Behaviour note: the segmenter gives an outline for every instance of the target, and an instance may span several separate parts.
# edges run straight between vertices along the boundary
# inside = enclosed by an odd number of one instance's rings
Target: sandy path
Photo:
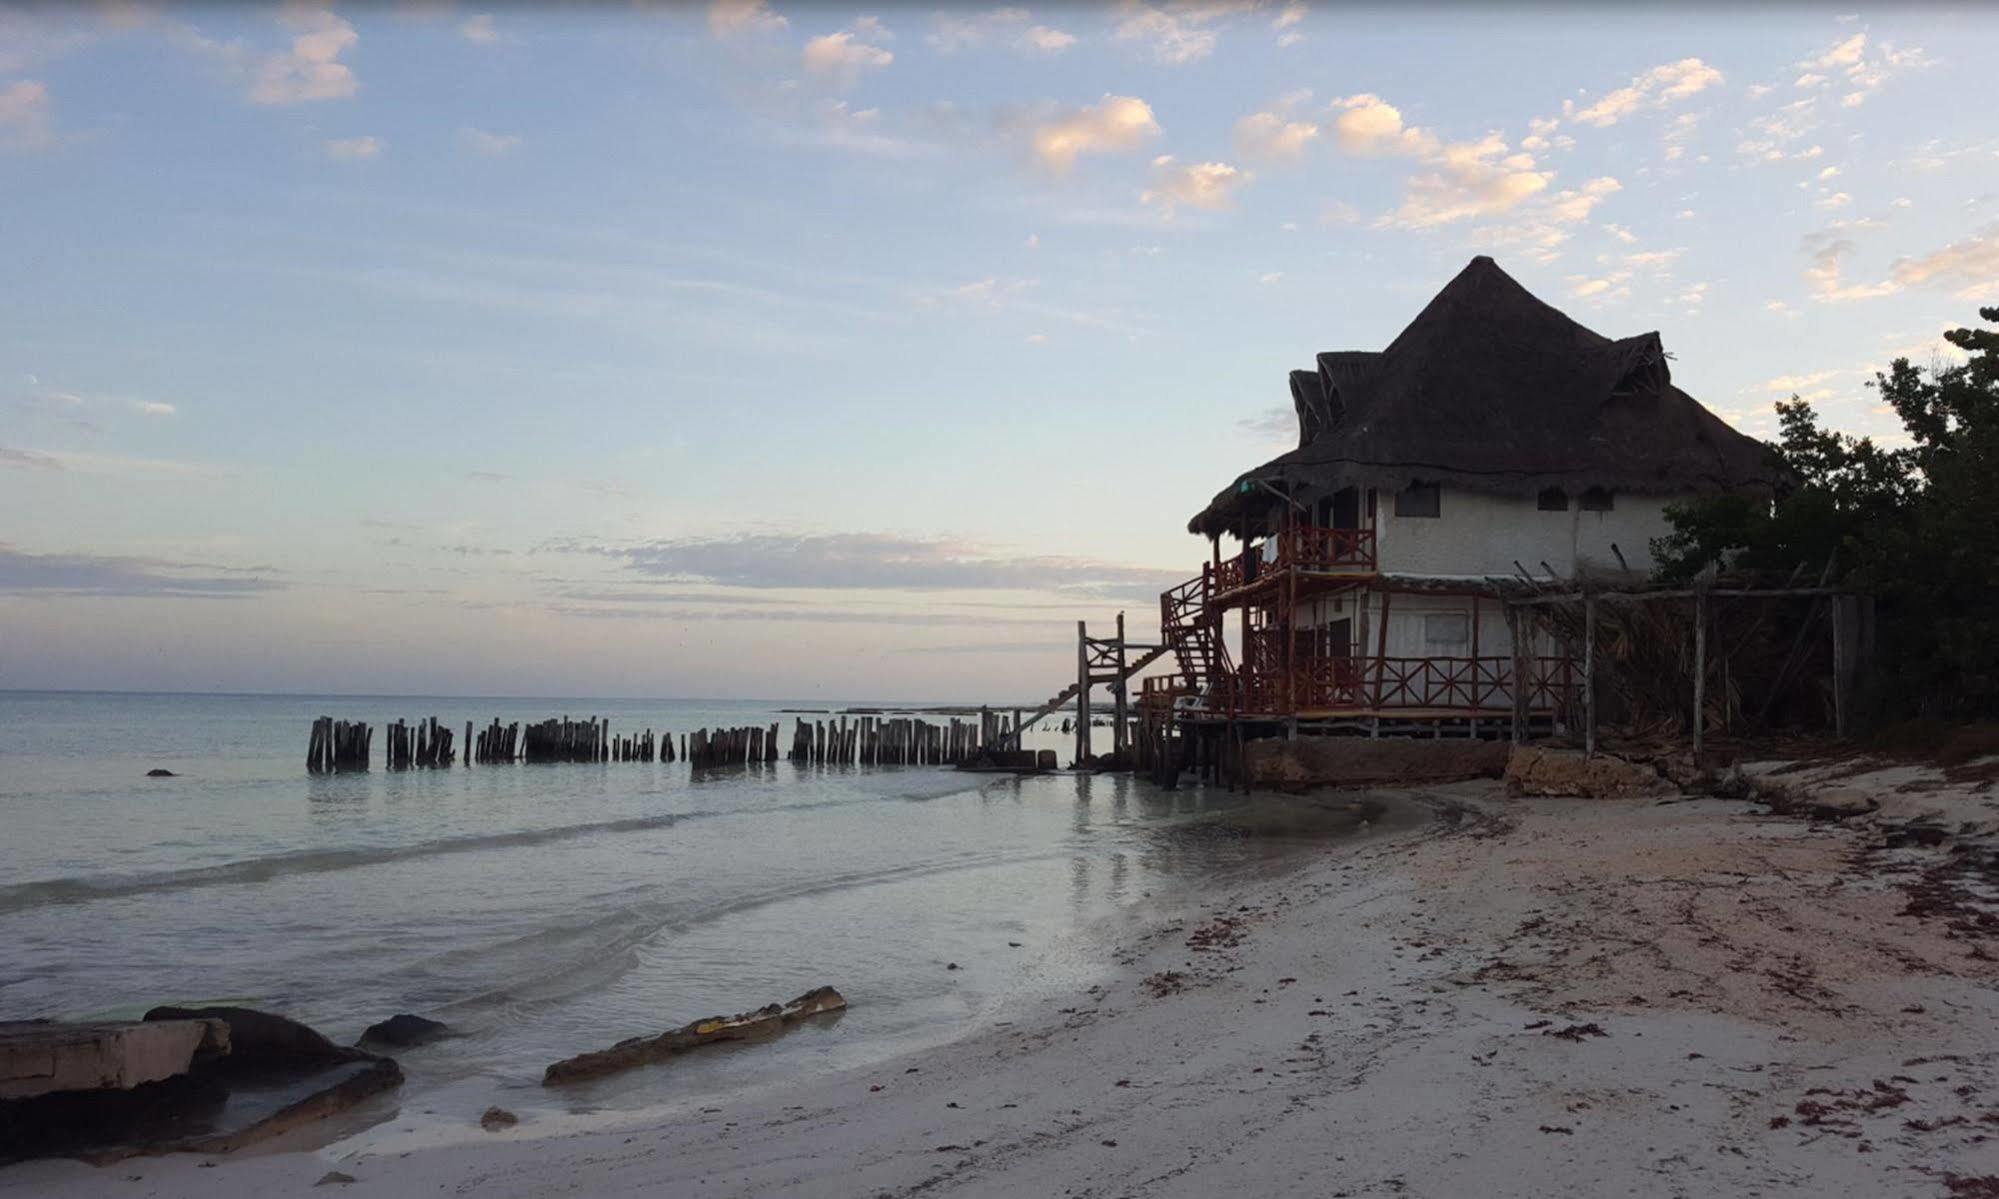
[[[1909,900],[1895,862],[1854,863],[1876,832],[1769,816],[1744,802],[1506,800],[1493,784],[1463,784],[1408,798],[1451,813],[1420,833],[1389,836],[1132,932],[1121,944],[1122,980],[950,1045],[886,1064],[617,1129],[555,1135],[532,1123],[464,1145],[344,1159],[337,1152],[276,1154],[206,1166],[198,1158],[131,1162],[103,1169],[44,1162],[0,1172],[0,1185],[44,1195],[218,1196],[303,1194],[332,1167],[357,1179],[313,1194],[432,1195],[904,1196],[922,1194],[1117,1196],[1981,1195],[1970,1180],[1999,1174],[1999,965],[1949,920],[1900,915]]]

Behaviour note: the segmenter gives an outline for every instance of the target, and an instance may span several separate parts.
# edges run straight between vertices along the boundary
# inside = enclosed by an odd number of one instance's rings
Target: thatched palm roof
[[[1242,475],[1189,523],[1190,532],[1224,532],[1278,501],[1258,481],[1276,488],[1360,486],[1396,490],[1418,481],[1523,497],[1556,486],[1575,494],[1592,487],[1643,493],[1714,492],[1766,487],[1775,481],[1765,445],[1738,432],[1670,382],[1669,364],[1657,332],[1614,340],[1598,335],[1532,295],[1487,257],[1475,257],[1382,352],[1320,353],[1315,370],[1292,372],[1290,385],[1300,421],[1300,447]]]

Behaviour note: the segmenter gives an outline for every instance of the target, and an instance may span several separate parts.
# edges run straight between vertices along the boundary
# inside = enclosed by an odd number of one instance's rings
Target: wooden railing
[[[1509,657],[1451,658],[1373,658],[1322,656],[1299,660],[1291,671],[1246,669],[1234,677],[1228,696],[1238,713],[1281,716],[1302,711],[1365,710],[1369,711],[1436,710],[1498,714],[1511,712],[1513,704],[1513,660]],[[1567,657],[1529,658],[1527,701],[1529,712],[1545,713],[1570,707],[1580,683],[1579,668]]]
[[[1310,570],[1336,570],[1346,568],[1372,569],[1375,565],[1374,530],[1358,528],[1327,528],[1297,524],[1282,531],[1279,536],[1278,566]]]
[[[1359,528],[1327,528],[1305,525],[1294,525],[1283,529],[1276,535],[1277,554],[1273,562],[1262,561],[1260,543],[1250,552],[1255,558],[1254,566],[1246,569],[1246,555],[1238,554],[1225,559],[1213,568],[1214,591],[1220,595],[1289,569],[1324,572],[1365,572],[1375,570],[1376,563],[1374,530]]]

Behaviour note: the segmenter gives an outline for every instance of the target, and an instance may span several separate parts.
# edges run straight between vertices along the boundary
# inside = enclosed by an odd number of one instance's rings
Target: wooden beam
[[[1525,615],[1509,602],[1503,609],[1509,632],[1513,664],[1512,687],[1511,741],[1515,744],[1521,744],[1525,738],[1532,682],[1527,649],[1521,627]]]
[[[1845,596],[1834,596],[1831,601],[1831,620],[1834,723],[1835,736],[1843,738],[1847,735],[1848,718],[1845,621]]]
[[[1667,590],[1649,591],[1603,591],[1551,593],[1518,598],[1511,601],[1516,604],[1530,605],[1575,603],[1591,597],[1602,601],[1619,602],[1640,602],[1692,598],[1697,592],[1693,587]],[[1797,598],[1842,594],[1841,589],[1830,587],[1798,587],[1794,588],[1706,588],[1707,595],[1724,598]]]
[[[1589,594],[1584,597],[1585,621],[1584,672],[1585,739],[1586,756],[1593,756],[1596,751],[1597,733],[1597,713],[1595,675],[1595,650],[1598,616],[1597,595]]]
[[[1708,618],[1708,604],[1706,590],[1697,588],[1694,598],[1695,625],[1694,636],[1694,669],[1692,739],[1694,755],[1697,767],[1702,753],[1705,718],[1705,688],[1707,668],[1706,637]]]
[[[1087,769],[1090,754],[1090,728],[1089,691],[1091,684],[1088,655],[1089,640],[1084,621],[1078,620],[1079,645],[1078,654],[1077,714],[1075,733],[1075,763],[1078,769]]]
[[[1127,743],[1128,697],[1125,646],[1125,615],[1121,610],[1116,617],[1117,638],[1115,653],[1116,676],[1112,686],[1113,691],[1114,721],[1113,739],[1114,753],[1121,769],[1124,765],[1124,759],[1129,747]]]

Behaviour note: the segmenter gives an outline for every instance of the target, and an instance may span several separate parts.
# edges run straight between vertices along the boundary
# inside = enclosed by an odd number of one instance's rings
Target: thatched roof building
[[[1292,372],[1290,385],[1300,424],[1300,447],[1243,474],[1191,520],[1189,531],[1210,536],[1235,529],[1280,501],[1268,489],[1329,491],[1351,486],[1394,492],[1418,482],[1526,498],[1553,487],[1575,494],[1594,488],[1645,494],[1695,494],[1770,487],[1777,479],[1764,445],[1738,432],[1671,383],[1668,359],[1657,332],[1613,340],[1592,331],[1532,295],[1486,256],[1472,260],[1384,350],[1319,353],[1315,370]]]

